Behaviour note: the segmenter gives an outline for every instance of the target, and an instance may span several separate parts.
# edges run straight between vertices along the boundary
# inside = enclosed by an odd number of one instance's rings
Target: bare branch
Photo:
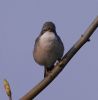
[[[49,75],[45,78],[38,84],[25,95],[19,100],[31,100],[35,98],[38,94],[50,84],[55,78],[62,70],[67,64],[71,59],[77,52],[86,42],[90,40],[89,37],[90,39],[90,37],[96,29],[98,26],[98,15],[91,24],[80,38],[73,46],[64,56],[60,62],[60,63],[56,65]]]

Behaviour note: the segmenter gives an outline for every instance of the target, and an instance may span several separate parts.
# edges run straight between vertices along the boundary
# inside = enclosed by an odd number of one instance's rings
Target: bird
[[[52,21],[48,21],[44,23],[42,27],[41,31],[39,35],[36,39],[35,41],[33,53],[33,57],[36,63],[38,63],[40,65],[44,66],[44,78],[47,77],[54,67],[54,63],[55,65],[56,61],[60,61],[61,57],[62,58],[64,51],[64,47],[63,43],[61,39],[57,33],[56,31],[56,27],[54,23]]]

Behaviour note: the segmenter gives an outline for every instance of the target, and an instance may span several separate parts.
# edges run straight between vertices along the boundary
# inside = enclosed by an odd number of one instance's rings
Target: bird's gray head
[[[54,32],[56,35],[56,28],[54,23],[52,22],[45,22],[43,25],[41,33],[41,35],[47,31],[52,32]]]

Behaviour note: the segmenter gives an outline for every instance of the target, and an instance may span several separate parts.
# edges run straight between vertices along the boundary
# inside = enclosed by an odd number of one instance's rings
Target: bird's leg
[[[49,68],[48,69],[46,65],[44,68],[44,78],[48,76],[51,72],[55,65],[59,64],[59,63],[61,60],[61,58],[59,58],[56,63]]]
[[[61,58],[57,59],[57,60],[55,64],[55,66],[59,64],[61,60]]]

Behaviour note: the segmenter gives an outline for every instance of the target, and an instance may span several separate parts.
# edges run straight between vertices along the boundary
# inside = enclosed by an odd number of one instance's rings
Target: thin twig
[[[9,97],[9,100],[12,100],[12,97]]]
[[[80,39],[76,42],[70,50],[66,53],[62,59],[59,64],[57,64],[50,74],[39,83],[25,95],[23,97],[22,96],[20,100],[31,100],[35,98],[38,94],[50,84],[55,78],[62,70],[67,64],[71,59],[77,52],[86,42],[90,40],[89,37],[90,39],[90,37],[96,29],[98,26],[98,15],[91,24],[84,33],[85,34],[81,35]]]

